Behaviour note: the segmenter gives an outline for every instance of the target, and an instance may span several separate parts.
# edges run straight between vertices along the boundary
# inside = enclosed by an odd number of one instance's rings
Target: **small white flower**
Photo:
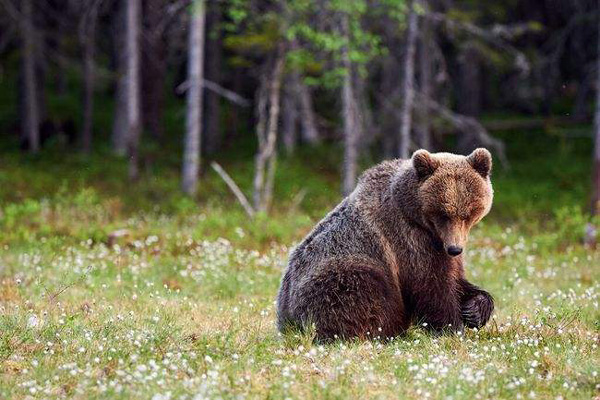
[[[34,328],[39,326],[40,325],[40,321],[36,315],[34,314],[32,314],[28,319],[27,323],[27,327],[30,328]]]

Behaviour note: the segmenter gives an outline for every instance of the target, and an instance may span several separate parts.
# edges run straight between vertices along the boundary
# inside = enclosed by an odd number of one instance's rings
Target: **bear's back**
[[[314,265],[324,261],[329,258],[336,258],[354,255],[360,255],[375,259],[381,257],[381,248],[373,239],[373,234],[370,227],[356,208],[346,199],[317,225],[313,231],[303,240],[293,252],[289,260],[290,268],[294,263],[298,266],[307,264]]]
[[[346,256],[362,256],[377,261],[385,262],[384,248],[373,222],[369,215],[371,212],[370,208],[379,208],[381,198],[389,187],[390,182],[393,176],[400,168],[402,160],[384,162],[366,171],[361,177],[355,191],[330,212],[296,248],[292,253],[289,261],[288,268],[298,268],[303,270],[308,266],[317,264],[329,258],[338,258]]]

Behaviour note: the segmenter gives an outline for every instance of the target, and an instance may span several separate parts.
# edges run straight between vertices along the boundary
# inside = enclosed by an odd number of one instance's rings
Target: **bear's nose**
[[[461,247],[453,245],[447,247],[447,253],[451,256],[457,256],[461,254],[463,250],[462,247]]]

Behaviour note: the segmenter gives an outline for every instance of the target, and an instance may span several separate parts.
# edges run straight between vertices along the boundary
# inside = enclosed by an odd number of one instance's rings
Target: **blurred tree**
[[[297,92],[297,87],[294,83],[292,74],[288,74],[285,81],[282,102],[282,134],[283,144],[286,151],[289,154],[293,153],[297,142],[298,124],[299,115],[298,111]]]
[[[99,9],[103,0],[86,0],[81,3],[82,11],[82,15],[79,26],[79,37],[83,52],[83,128],[81,134],[81,140],[82,150],[86,153],[90,154],[92,147],[93,125],[94,93],[95,77],[96,30]]]
[[[253,205],[255,210],[259,212],[266,212],[271,204],[274,182],[274,178],[277,158],[276,147],[280,107],[281,87],[285,63],[285,43],[280,42],[271,62],[265,66],[265,72],[262,76],[257,101],[257,124],[256,131],[258,139],[258,149],[255,160],[255,169],[253,187]]]
[[[339,18],[339,28],[340,35],[344,42],[341,49],[341,64],[344,71],[342,90],[342,114],[344,134],[344,149],[342,191],[344,195],[349,195],[352,191],[356,183],[358,165],[358,146],[361,133],[359,111],[355,93],[354,70],[354,66],[350,57],[350,25],[348,13],[341,11]]]
[[[596,41],[598,9],[597,0],[496,2],[423,0],[294,0],[215,0],[206,2],[206,43],[202,84],[208,89],[200,100],[202,120],[188,113],[188,122],[198,120],[201,131],[197,146],[212,158],[218,158],[222,142],[229,146],[256,133],[255,205],[265,210],[270,202],[278,144],[292,151],[296,145],[335,141],[343,150],[341,189],[347,194],[352,190],[359,174],[361,157],[384,157],[407,156],[415,146],[431,148],[468,151],[475,146],[488,146],[502,162],[506,160],[502,145],[476,117],[498,112],[533,114],[543,110],[568,115],[571,109],[579,122],[589,123],[594,113],[591,100],[596,80],[597,48],[584,45]],[[92,137],[100,145],[103,132],[93,125],[94,95],[107,96],[107,81],[114,99],[112,146],[116,153],[129,156],[129,175],[133,180],[140,174],[140,146],[142,122],[151,143],[162,136],[165,106],[178,103],[190,53],[187,13],[190,0],[56,0],[32,1],[0,0],[3,12],[0,16],[1,77],[17,81],[17,107],[22,144],[34,151],[59,131],[78,131],[63,120],[74,107],[69,90],[83,92],[81,140],[84,151],[92,151]],[[199,159],[186,164],[197,180]],[[502,122],[508,129],[523,122],[521,117]],[[57,74],[57,84],[45,85],[46,74]],[[252,96],[255,115],[245,109]],[[12,58],[21,60],[20,68],[11,64]],[[46,92],[53,101],[44,107]],[[188,155],[196,154],[191,140]],[[455,135],[456,140],[446,141],[447,134]],[[97,9],[100,2],[111,12]]]
[[[32,0],[22,0],[21,7],[22,18],[20,22],[22,53],[22,96],[24,105],[21,117],[23,139],[24,139],[30,152],[35,153],[39,151],[40,147],[40,138],[39,134],[40,118],[40,112],[38,100],[38,84],[36,68],[36,53],[38,40],[34,23],[34,12]]]
[[[596,66],[597,64],[596,73],[596,104],[594,120],[594,146],[593,169],[592,198],[592,215],[596,216],[600,216],[600,22],[597,26],[598,31],[597,36],[597,53]]]
[[[315,85],[319,85],[326,89],[339,89],[343,138],[344,142],[344,155],[342,168],[342,192],[346,194],[353,190],[358,172],[358,161],[362,145],[369,143],[373,137],[371,130],[365,130],[366,125],[371,125],[370,107],[366,98],[368,85],[366,65],[379,54],[381,49],[379,36],[364,26],[365,21],[371,9],[366,0],[318,2],[301,1],[289,3],[289,7],[292,21],[286,34],[299,46],[292,51],[294,64],[302,70],[316,69],[319,76],[312,76],[307,80]],[[403,4],[403,0],[389,0],[394,5]],[[370,133],[368,138],[362,133],[366,131]]]
[[[142,75],[142,118],[144,127],[154,139],[163,139],[163,118],[165,106],[165,83],[167,76],[167,46],[165,34],[165,21],[169,15],[167,8],[171,2],[167,0],[143,0],[142,33],[142,55],[143,67],[141,71]]]
[[[468,41],[461,46],[458,58],[458,73],[457,108],[458,112],[464,115],[472,117],[477,117],[481,115],[482,101],[482,90],[481,86],[483,77],[482,64],[482,58],[476,44],[472,41]],[[461,132],[458,138],[457,145],[457,150],[463,154],[468,154],[479,145],[476,135],[472,132]]]
[[[196,195],[200,162],[202,115],[202,96],[204,53],[205,9],[204,0],[194,0],[191,9],[189,35],[188,68],[188,75],[186,84],[187,90],[187,106],[182,175],[182,191],[191,196]]]
[[[140,84],[140,41],[141,19],[141,0],[127,0],[126,36],[127,72],[127,102],[126,106],[127,112],[127,149],[129,160],[129,170],[128,174],[130,180],[136,180],[139,176],[139,146],[141,131],[141,115],[140,103],[141,99]]]
[[[300,74],[296,72],[292,77],[292,83],[294,87],[299,109],[301,131],[301,135],[303,142],[312,145],[318,144],[321,140],[317,124],[313,101],[313,96],[309,86],[306,85],[302,80]]]
[[[72,12],[73,8],[77,8],[78,4],[74,4],[73,0],[47,0],[47,10],[46,14],[48,18],[47,28],[51,34],[49,34],[47,39],[49,51],[54,52],[56,66],[54,76],[56,91],[59,96],[63,96],[67,93],[68,85],[67,79],[68,75],[68,69],[67,56],[68,48],[67,44],[70,38],[70,25],[73,18]]]
[[[410,134],[412,127],[412,119],[414,96],[414,77],[415,61],[416,45],[418,30],[418,17],[415,10],[414,4],[414,0],[408,0],[408,26],[406,34],[406,40],[403,77],[402,82],[402,91],[401,95],[402,101],[402,105],[400,121],[399,158],[409,159],[410,155],[410,149],[411,139]]]
[[[116,68],[116,81],[114,99],[112,141],[113,151],[118,155],[124,156],[127,152],[128,128],[127,105],[127,90],[128,86],[127,63],[126,31],[127,11],[128,3],[125,1],[117,1],[116,8],[113,19],[112,34]]]
[[[420,40],[418,64],[419,72],[419,87],[420,93],[425,97],[430,99],[433,95],[432,81],[433,77],[432,46],[432,34],[431,23],[428,18],[422,18],[420,33]],[[430,111],[428,106],[419,107],[418,121],[416,126],[418,146],[423,149],[432,150]],[[419,3],[426,14],[429,10],[428,0],[421,0]]]
[[[222,26],[223,2],[213,0],[207,2],[206,25],[207,23],[206,54],[205,66],[206,68],[206,79],[217,84],[221,83],[222,70],[223,65],[222,60]],[[205,143],[204,150],[207,155],[214,155],[219,149],[221,145],[221,108],[220,104],[221,100],[218,94],[212,91],[205,91],[205,119],[203,137]]]

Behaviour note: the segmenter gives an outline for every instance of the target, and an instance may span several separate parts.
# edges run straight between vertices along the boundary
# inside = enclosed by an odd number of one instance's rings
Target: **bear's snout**
[[[447,247],[447,253],[451,256],[457,256],[461,254],[463,250],[463,248],[459,246],[453,245],[451,245]]]

